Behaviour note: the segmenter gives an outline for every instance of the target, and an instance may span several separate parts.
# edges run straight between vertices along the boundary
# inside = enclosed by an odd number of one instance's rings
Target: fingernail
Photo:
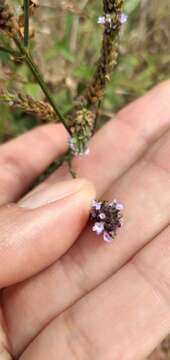
[[[87,181],[83,179],[74,179],[76,180],[63,181],[63,182],[52,185],[50,185],[46,187],[41,190],[31,193],[33,194],[28,195],[17,204],[21,207],[29,209],[34,209],[54,202],[58,200],[60,200],[80,191],[85,187],[89,187],[89,191],[91,192],[91,196],[95,196],[95,192],[93,187],[90,182]]]

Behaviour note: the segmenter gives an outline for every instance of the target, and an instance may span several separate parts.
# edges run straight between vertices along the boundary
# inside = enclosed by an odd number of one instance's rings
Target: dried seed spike
[[[25,112],[30,114],[34,116],[40,120],[44,122],[58,122],[59,118],[58,120],[57,117],[53,109],[49,103],[42,101],[38,101],[33,99],[31,96],[23,94],[24,93],[19,93],[15,96],[13,96],[13,107],[22,109]]]

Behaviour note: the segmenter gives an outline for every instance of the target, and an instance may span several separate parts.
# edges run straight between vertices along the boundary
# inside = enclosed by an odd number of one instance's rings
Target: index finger
[[[10,202],[16,201],[28,188],[33,181],[59,156],[65,152],[67,148],[67,133],[62,125],[58,124],[51,124],[49,125],[41,126],[5,144],[1,145],[0,150],[0,205]]]

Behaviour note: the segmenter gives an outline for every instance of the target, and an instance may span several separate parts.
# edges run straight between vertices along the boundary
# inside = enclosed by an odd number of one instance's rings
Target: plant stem
[[[2,46],[0,46],[0,51],[5,52],[16,57],[19,57],[20,55],[18,52],[10,48],[6,48]]]
[[[29,0],[24,0],[24,43],[25,47],[28,47],[29,41]]]
[[[34,76],[39,84],[46,97],[53,108],[59,119],[63,124],[71,136],[71,133],[67,124],[63,116],[59,111],[51,94],[44,80],[42,75],[39,70],[37,66],[34,62],[31,55],[30,54],[27,50],[17,34],[13,38],[22,55],[24,56],[25,61],[32,72]]]

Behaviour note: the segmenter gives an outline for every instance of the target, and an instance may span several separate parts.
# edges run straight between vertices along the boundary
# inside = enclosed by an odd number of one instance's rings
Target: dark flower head
[[[111,202],[106,201],[100,202],[96,200],[95,199],[92,203],[91,214],[91,219],[94,224],[92,230],[98,235],[103,234],[103,237],[104,241],[108,242],[112,242],[113,238],[116,236],[118,228],[122,226],[122,220],[123,214],[122,216],[123,205],[115,200]]]

